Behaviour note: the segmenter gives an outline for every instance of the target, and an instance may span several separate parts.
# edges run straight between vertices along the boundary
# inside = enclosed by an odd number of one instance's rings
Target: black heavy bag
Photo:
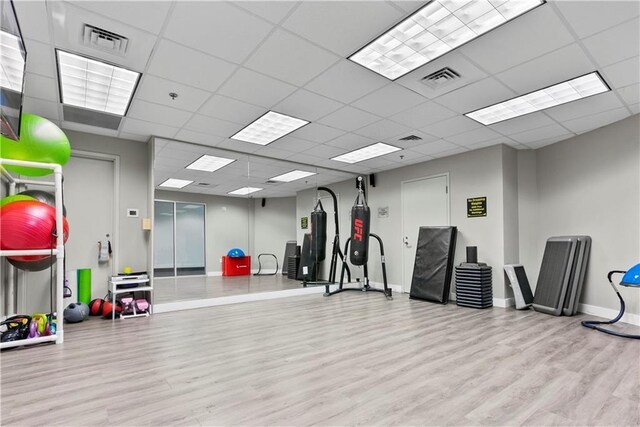
[[[323,261],[326,256],[327,226],[327,215],[323,208],[320,200],[319,199],[314,209],[311,213],[311,257],[317,262]]]
[[[370,211],[363,193],[360,189],[357,197],[351,212],[351,229],[350,262],[354,265],[360,266],[366,264],[368,260],[368,251],[370,224]]]

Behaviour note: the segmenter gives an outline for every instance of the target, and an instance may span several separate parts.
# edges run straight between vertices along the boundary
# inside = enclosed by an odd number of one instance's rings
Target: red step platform
[[[222,276],[234,276],[251,275],[251,256],[235,257],[222,256]]]

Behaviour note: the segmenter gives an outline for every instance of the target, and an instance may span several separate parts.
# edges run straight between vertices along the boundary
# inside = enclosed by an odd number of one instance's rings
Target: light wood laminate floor
[[[326,298],[316,295],[214,307],[114,322],[97,319],[68,326],[65,344],[2,352],[1,359],[1,425],[471,425],[640,425],[640,342],[612,337],[579,326],[580,316],[568,318],[498,308],[479,310],[410,300],[404,295],[397,295],[393,301],[386,301],[381,294],[360,294],[350,292]]]
[[[201,299],[206,299],[239,295],[295,289],[302,288],[302,281],[291,280],[281,274],[261,276],[250,275],[246,276],[185,276],[173,278],[155,278],[154,283],[154,300],[156,304],[171,302]]]

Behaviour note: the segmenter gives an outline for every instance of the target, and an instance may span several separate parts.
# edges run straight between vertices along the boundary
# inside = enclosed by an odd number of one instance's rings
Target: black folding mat
[[[453,267],[457,231],[457,227],[420,227],[418,239],[410,292],[410,298],[448,304]]]
[[[297,244],[296,240],[286,241],[285,251],[283,259],[284,260],[281,272],[283,276],[288,276],[288,257],[293,256],[299,255],[300,248],[299,250]]]
[[[573,262],[578,242],[578,239],[574,237],[553,237],[547,240],[534,297],[533,308],[537,311],[557,316],[561,315],[565,299],[570,282]]]
[[[317,280],[316,273],[316,269],[317,263],[312,259],[311,252],[311,235],[308,233],[304,235],[302,248],[300,258],[299,266],[297,274],[297,280],[315,281]]]

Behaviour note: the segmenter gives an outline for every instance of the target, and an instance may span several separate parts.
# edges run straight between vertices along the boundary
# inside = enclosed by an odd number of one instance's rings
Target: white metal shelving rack
[[[16,191],[16,186],[20,184],[28,184],[54,187],[55,197],[56,225],[56,246],[53,250],[48,248],[29,250],[0,250],[0,256],[52,255],[56,256],[56,310],[57,318],[55,335],[46,336],[3,343],[0,343],[0,349],[51,342],[63,343],[63,319],[64,303],[63,299],[64,283],[64,275],[63,266],[64,254],[63,217],[62,184],[62,166],[54,164],[6,159],[0,158],[0,169],[2,176],[9,184],[9,195],[14,195]],[[52,170],[54,175],[54,181],[44,181],[15,178],[4,169],[3,165],[10,165],[32,167]],[[15,281],[16,267],[10,266],[9,271],[7,293],[4,297],[9,303],[5,309],[7,317],[16,314],[16,308],[14,303],[16,290]]]

